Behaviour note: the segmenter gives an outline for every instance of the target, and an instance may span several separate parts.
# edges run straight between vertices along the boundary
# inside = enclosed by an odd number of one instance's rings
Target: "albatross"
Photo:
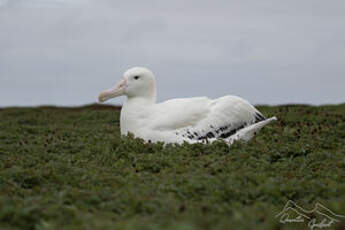
[[[121,81],[112,88],[101,92],[98,98],[99,102],[104,102],[110,99],[124,95],[127,97],[125,102],[122,107],[120,118],[120,127],[122,136],[131,133],[136,137],[141,138],[148,142],[155,142],[174,143],[181,144],[185,142],[192,143],[204,143],[222,139],[230,144],[237,140],[249,141],[262,127],[277,119],[275,117],[267,118],[247,101],[237,96],[228,95],[215,99],[210,99],[206,97],[181,98],[168,100],[160,103],[156,103],[156,82],[154,74],[148,68],[138,67],[134,67],[125,72]]]

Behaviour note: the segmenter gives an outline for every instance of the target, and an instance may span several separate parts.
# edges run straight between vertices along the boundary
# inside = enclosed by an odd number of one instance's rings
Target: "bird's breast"
[[[120,120],[120,124],[121,134],[123,135],[127,135],[129,131],[130,132],[136,136],[140,136],[140,134],[150,122],[149,116],[150,118],[150,116],[147,109],[140,106],[135,107],[129,106],[124,105],[121,111]]]

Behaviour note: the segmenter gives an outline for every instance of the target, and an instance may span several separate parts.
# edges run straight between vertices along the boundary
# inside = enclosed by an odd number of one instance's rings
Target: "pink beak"
[[[99,102],[104,102],[109,99],[112,98],[120,96],[125,94],[126,85],[127,83],[125,79],[122,79],[121,81],[112,88],[107,90],[105,90],[100,93],[98,98]]]

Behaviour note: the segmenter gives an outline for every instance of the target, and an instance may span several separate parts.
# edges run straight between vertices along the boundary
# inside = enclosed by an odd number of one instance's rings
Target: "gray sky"
[[[0,106],[53,104],[58,105],[80,105],[95,102],[100,91],[111,87],[120,80],[124,71],[132,66],[144,66],[150,68],[156,76],[158,83],[158,101],[179,97],[206,96],[213,98],[228,94],[238,95],[256,104],[310,103],[317,104],[345,102],[345,0],[291,0],[287,1],[267,0],[219,0],[214,1],[192,0],[157,1],[151,0],[139,1],[89,0],[0,0]],[[118,104],[124,100],[115,99],[110,102]]]

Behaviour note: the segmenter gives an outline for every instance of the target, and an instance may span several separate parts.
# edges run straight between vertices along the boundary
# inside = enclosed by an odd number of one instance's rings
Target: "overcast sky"
[[[58,105],[79,105],[96,102],[99,91],[111,87],[120,80],[124,71],[132,66],[144,66],[150,68],[156,76],[158,83],[158,101],[179,97],[208,96],[212,98],[228,94],[238,95],[256,104],[308,103],[312,104],[341,103],[345,101],[345,0],[339,0],[259,0],[219,0],[213,1],[191,0],[158,1],[151,0],[139,1],[91,0],[0,0],[0,106],[53,104]],[[124,100],[114,99],[110,103],[119,104]]]

